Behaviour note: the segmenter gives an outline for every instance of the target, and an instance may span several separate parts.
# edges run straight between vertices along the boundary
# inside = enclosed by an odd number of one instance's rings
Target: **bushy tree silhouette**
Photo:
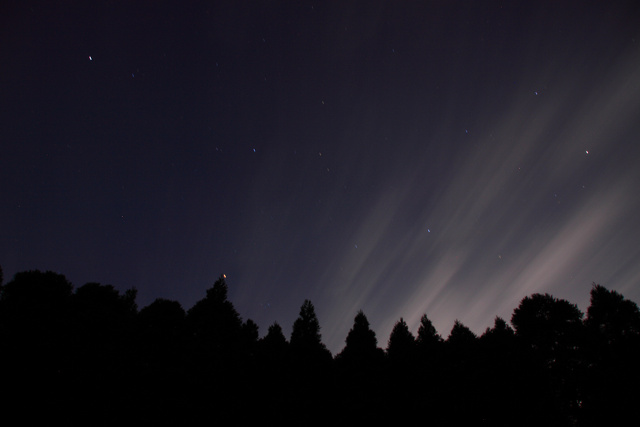
[[[599,285],[593,284],[590,294],[590,305],[587,311],[587,315],[585,322],[586,327],[590,329],[591,333],[599,337],[609,345],[612,345],[621,340],[636,339],[640,334],[640,312],[637,305],[633,302],[625,299],[622,295],[614,291],[610,291]]]
[[[563,420],[570,424],[575,419],[580,400],[577,384],[583,367],[581,363],[581,352],[584,342],[583,315],[576,305],[564,300],[555,298],[548,294],[534,294],[529,297],[525,297],[514,311],[511,321],[515,329],[519,343],[523,346],[524,356],[522,366],[527,376],[524,380],[531,386],[521,401],[526,404],[524,411],[532,411],[534,407],[542,405],[549,409],[545,413],[538,412],[529,420],[533,423],[549,423],[555,420]]]
[[[140,321],[145,333],[154,336],[162,338],[174,337],[183,334],[184,323],[186,315],[185,311],[179,302],[160,298],[158,298],[149,305],[140,310],[138,317]]]
[[[185,320],[186,314],[180,303],[176,301],[159,298],[139,311],[138,318],[140,326],[141,340],[144,364],[148,369],[154,372],[161,370],[168,372],[177,371],[175,375],[179,375],[180,369],[185,363],[184,352],[187,340]]]
[[[72,352],[73,337],[70,333],[70,326],[74,324],[69,308],[69,301],[73,288],[65,276],[51,271],[44,272],[34,270],[17,273],[10,281],[0,288],[0,364],[3,368],[2,382],[3,396],[3,411],[6,418],[11,420],[11,412],[16,413],[25,423],[29,423],[30,417],[37,416],[35,412],[46,413],[50,416],[57,416],[64,412],[60,409],[66,404],[64,393],[69,387],[73,353]]]
[[[134,323],[137,312],[135,301],[136,289],[122,295],[111,285],[103,285],[96,283],[87,283],[76,290],[71,299],[74,316],[77,322],[74,328],[74,332],[82,349],[91,349],[92,357],[97,357],[104,361],[111,360],[115,357],[119,357],[120,353],[130,346],[135,338]]]
[[[186,330],[186,313],[179,302],[161,298],[157,298],[149,305],[141,309],[138,315],[140,331],[139,345],[140,349],[139,378],[142,385],[137,397],[136,403],[139,408],[136,412],[142,416],[134,420],[139,424],[178,424],[183,421],[192,401],[189,391],[188,374],[190,366],[193,362],[189,357],[188,337]]]
[[[634,416],[635,406],[640,397],[637,385],[640,381],[640,368],[637,362],[640,358],[640,313],[635,303],[625,299],[622,295],[594,283],[590,294],[591,298],[585,321],[588,337],[584,356],[586,360],[587,367],[581,387],[581,422],[585,425],[621,425]]]
[[[567,350],[575,344],[580,335],[583,315],[575,304],[571,304],[565,300],[555,298],[548,294],[534,294],[529,297],[525,297],[514,311],[511,321],[518,336],[534,350],[545,353],[556,353],[563,350]]]
[[[72,291],[72,285],[63,275],[49,271],[45,272],[37,270],[17,273],[12,280],[1,288],[0,301],[0,328],[3,332],[4,353],[15,355],[15,362],[21,364],[32,358],[36,358],[40,360],[33,365],[34,369],[41,367],[54,360],[42,358],[43,355],[52,356],[62,353],[67,353],[66,347],[69,343],[68,329],[71,322],[69,315],[69,304]],[[49,369],[59,369],[54,363]]]
[[[71,298],[71,308],[74,319],[72,330],[74,341],[72,349],[74,375],[78,386],[86,392],[78,397],[78,403],[91,412],[108,411],[109,405],[116,405],[106,416],[108,422],[114,422],[130,407],[136,405],[135,388],[131,386],[136,383],[139,377],[139,335],[137,327],[137,307],[135,301],[135,288],[122,294],[111,285],[102,285],[98,283],[88,283],[76,289]]]
[[[40,313],[42,309],[48,314],[52,314],[48,310],[54,310],[57,305],[67,301],[73,291],[73,287],[64,275],[49,271],[43,272],[36,270],[17,273],[12,280],[2,287],[2,292],[0,296],[0,304],[4,304],[5,310],[10,310],[15,313],[22,312],[26,315]]]

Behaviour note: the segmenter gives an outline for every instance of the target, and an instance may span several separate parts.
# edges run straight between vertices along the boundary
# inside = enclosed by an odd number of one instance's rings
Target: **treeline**
[[[356,314],[342,351],[333,357],[322,342],[319,323],[312,302],[304,301],[288,340],[275,322],[261,339],[257,324],[248,318],[245,322],[228,299],[224,275],[218,279],[201,300],[186,312],[177,301],[159,299],[139,310],[134,289],[121,293],[112,286],[90,283],[75,289],[63,275],[51,272],[29,271],[16,274],[12,280],[0,287],[0,357],[3,418],[18,415],[22,425],[32,420],[79,425],[170,425],[241,424],[256,422],[305,425],[421,422],[428,425],[545,426],[596,426],[621,424],[633,415],[639,394],[640,316],[637,305],[616,292],[594,284],[586,316],[571,302],[538,293],[523,299],[508,322],[500,318],[479,337],[457,320],[447,338],[440,336],[425,313],[415,337],[401,318],[395,325],[383,350],[363,311]]]

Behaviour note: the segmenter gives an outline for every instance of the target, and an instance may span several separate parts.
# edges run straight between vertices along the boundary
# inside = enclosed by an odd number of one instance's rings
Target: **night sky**
[[[639,1],[443,1],[434,1],[60,2],[3,1],[0,10],[0,262],[7,282],[18,271],[34,269],[60,271],[77,287],[89,281],[137,290],[140,309],[159,297],[177,300],[188,310],[222,274],[226,273],[230,299],[243,318],[255,320],[262,336],[275,320],[288,335],[305,298],[316,307],[324,342],[333,353],[341,350],[357,310],[363,309],[384,348],[393,324],[403,316],[414,333],[424,312],[446,338],[456,318],[479,334],[498,316],[508,319],[523,297],[544,291],[587,309],[593,281],[640,303],[640,5]]]

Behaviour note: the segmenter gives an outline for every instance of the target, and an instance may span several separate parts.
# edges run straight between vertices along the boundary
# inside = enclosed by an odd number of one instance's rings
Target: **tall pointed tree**
[[[290,342],[293,348],[309,348],[320,347],[322,346],[319,322],[315,313],[315,309],[310,300],[305,300],[302,305],[300,311],[299,316],[294,323],[293,326]]]
[[[416,342],[419,349],[424,352],[432,351],[442,342],[442,338],[437,332],[431,321],[425,313],[421,318],[420,324],[417,335]]]
[[[352,328],[349,332],[346,338],[346,345],[339,357],[347,361],[362,363],[366,361],[372,361],[381,351],[377,346],[377,340],[375,332],[370,328],[369,321],[364,313],[361,309],[354,318],[354,324]]]
[[[404,319],[402,317],[394,326],[390,335],[387,348],[387,354],[392,361],[405,361],[413,355],[415,348],[415,339],[409,330],[408,326]]]
[[[296,357],[300,357],[304,358],[311,357],[324,357],[328,353],[330,354],[321,340],[320,325],[313,305],[310,300],[305,300],[301,307],[299,315],[293,325],[290,343],[291,349]]]
[[[261,339],[259,343],[263,354],[266,359],[282,359],[286,353],[289,344],[286,339],[283,333],[282,328],[276,321],[270,326],[269,326],[267,334]]]

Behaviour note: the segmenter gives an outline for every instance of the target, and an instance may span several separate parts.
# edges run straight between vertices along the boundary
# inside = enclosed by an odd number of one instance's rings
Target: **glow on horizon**
[[[339,352],[357,311],[363,309],[377,334],[379,346],[385,348],[392,326],[403,316],[415,335],[421,315],[427,314],[440,334],[446,338],[457,318],[479,335],[499,316],[508,320],[522,298],[535,292],[547,292],[575,303],[586,311],[592,281],[623,291],[637,288],[640,272],[625,273],[623,269],[640,255],[632,235],[624,235],[624,223],[637,221],[638,198],[633,196],[640,181],[636,170],[611,164],[607,158],[608,140],[622,130],[634,128],[640,97],[639,62],[623,61],[614,70],[608,87],[592,88],[581,108],[570,113],[563,111],[565,100],[537,108],[526,102],[510,108],[511,114],[494,124],[494,132],[477,143],[477,150],[465,153],[457,161],[453,178],[437,200],[431,200],[418,223],[400,227],[392,220],[416,197],[412,189],[420,185],[420,177],[408,180],[403,190],[389,190],[380,196],[351,238],[359,242],[360,252],[337,253],[322,280],[345,284],[326,300],[324,339],[330,349]],[[554,202],[548,189],[555,185],[573,192],[569,206],[559,206],[557,215],[539,217],[535,207]],[[603,163],[606,172],[591,178],[587,192],[581,181],[588,168],[576,154],[584,144],[599,153],[588,159]],[[569,119],[558,124],[560,113]],[[518,166],[527,164],[524,171]]]

